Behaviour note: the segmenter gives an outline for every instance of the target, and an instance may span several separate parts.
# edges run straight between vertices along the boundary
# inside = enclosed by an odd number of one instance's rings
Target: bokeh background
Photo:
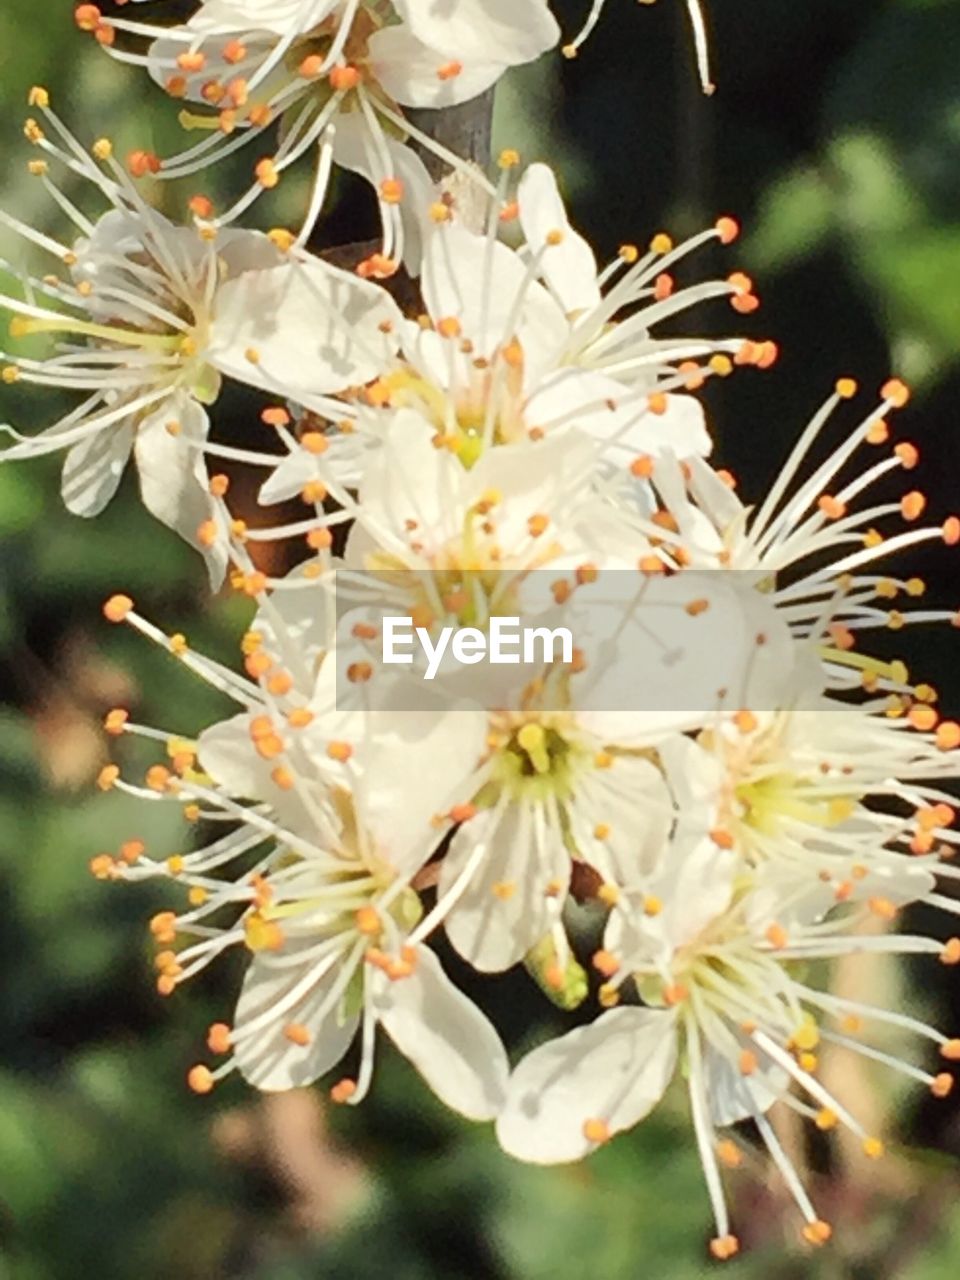
[[[173,853],[189,836],[175,821],[93,785],[110,748],[99,727],[108,707],[132,706],[138,719],[188,734],[225,710],[215,696],[133,635],[103,623],[98,605],[113,590],[129,591],[149,615],[229,661],[246,613],[235,600],[209,600],[194,556],[141,511],[130,483],[96,524],[72,519],[58,504],[56,463],[0,468],[0,1278],[14,1280],[368,1280],[573,1280],[586,1273],[612,1280],[691,1280],[707,1272],[708,1208],[680,1097],[582,1166],[549,1170],[522,1167],[499,1154],[489,1132],[459,1123],[435,1105],[404,1062],[384,1045],[376,1090],[361,1110],[327,1108],[321,1089],[260,1099],[236,1080],[199,1099],[183,1083],[209,1022],[228,1013],[238,974],[225,964],[168,1003],[155,995],[144,921],[162,903],[151,890],[95,882],[87,861],[132,835]],[[575,220],[604,254],[665,227],[679,236],[732,212],[746,229],[737,249],[703,254],[691,274],[750,270],[765,302],[754,329],[779,341],[783,356],[769,374],[743,373],[709,390],[721,459],[760,495],[799,428],[841,373],[862,380],[862,408],[892,370],[916,388],[896,431],[919,441],[924,459],[916,476],[938,517],[959,506],[960,280],[960,1],[929,0],[708,0],[718,94],[699,95],[682,0],[609,0],[602,25],[576,62],[550,58],[510,78],[498,93],[497,141],[559,168]],[[960,1123],[952,1101],[935,1104],[865,1066],[827,1056],[823,1072],[890,1137],[890,1155],[875,1165],[841,1142],[815,1144],[788,1128],[783,1135],[837,1233],[832,1247],[816,1256],[798,1246],[798,1220],[761,1163],[732,1177],[736,1225],[749,1252],[729,1266],[734,1276],[950,1280],[960,1272]],[[63,235],[63,219],[25,169],[29,150],[20,133],[28,85],[43,82],[84,143],[108,133],[120,154],[137,145],[168,154],[179,145],[175,108],[144,78],[110,60],[73,28],[70,0],[0,0],[0,198],[21,219]],[[938,965],[901,968],[861,960],[837,971],[838,987],[866,999],[893,998],[957,1031],[960,1003]],[[518,1051],[561,1017],[521,978],[510,974],[476,991]],[[914,669],[937,684],[949,713],[960,711],[955,631],[900,636]],[[316,247],[365,238],[374,225],[366,193],[343,181]],[[63,409],[57,399],[6,386],[0,420],[38,428]],[[294,221],[304,187],[292,178],[254,211],[263,227]],[[938,597],[958,603],[956,562],[936,552],[908,565],[935,578]],[[257,440],[257,403],[230,390],[217,419]],[[248,172],[244,161],[203,181],[208,194],[237,190]],[[588,0],[557,0],[568,31],[577,28]],[[155,196],[176,216],[192,191],[158,188]],[[697,331],[730,329],[723,309],[697,317]],[[72,198],[95,212],[96,197],[70,186]],[[189,11],[191,4],[168,0],[147,10]],[[4,232],[2,252],[21,252]]]

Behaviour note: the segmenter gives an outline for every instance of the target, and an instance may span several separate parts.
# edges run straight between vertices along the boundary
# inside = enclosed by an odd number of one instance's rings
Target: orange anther
[[[356,1093],[357,1085],[355,1081],[345,1077],[330,1089],[330,1096],[332,1101],[339,1104],[345,1104]]]
[[[214,209],[213,203],[209,197],[198,193],[189,199],[188,204],[190,211],[200,218],[204,219],[208,219],[213,215]]]
[[[550,519],[546,514],[539,513],[528,517],[527,526],[530,536],[534,538],[542,536],[546,531],[550,523]]]
[[[215,1083],[210,1069],[204,1065],[198,1064],[191,1068],[187,1076],[187,1082],[190,1089],[197,1094],[208,1094],[213,1088]]]
[[[881,386],[880,395],[883,400],[888,401],[896,408],[903,408],[911,398],[909,388],[900,380],[895,378],[889,380]]]
[[[471,803],[462,803],[453,806],[449,811],[448,815],[451,822],[459,824],[470,820],[475,816],[478,811],[476,806]]]
[[[942,751],[956,750],[960,745],[960,724],[954,721],[943,721],[937,725],[935,736],[936,746]]]
[[[280,406],[271,406],[261,411],[261,420],[267,425],[277,428],[289,425],[291,419],[288,411],[284,408]]]
[[[110,764],[103,767],[97,777],[97,786],[104,791],[110,790],[119,778],[120,774],[118,766]]]
[[[838,379],[835,385],[836,394],[842,399],[851,399],[856,395],[858,388],[857,382],[851,378],[847,377]]]
[[[115,860],[111,855],[104,853],[91,858],[88,864],[91,873],[96,879],[105,880],[114,878],[116,864]]]
[[[129,713],[123,709],[118,708],[110,710],[104,720],[104,728],[106,732],[112,735],[118,735],[122,733],[129,718]]]
[[[930,1088],[934,1096],[940,1099],[946,1098],[952,1091],[954,1083],[954,1078],[950,1073],[944,1072],[938,1074],[932,1082]]]
[[[715,1238],[710,1242],[709,1249],[711,1254],[716,1260],[725,1261],[735,1256],[739,1251],[740,1246],[738,1238],[731,1234]]]
[[[436,323],[436,330],[440,336],[448,339],[460,337],[462,330],[461,323],[457,317],[449,316],[440,318]]]
[[[733,243],[738,237],[740,233],[740,228],[738,223],[732,216],[721,216],[715,224],[715,228],[722,243],[727,244]]]
[[[348,665],[346,672],[347,678],[351,683],[364,683],[370,680],[373,674],[373,668],[369,662],[355,662]]]
[[[601,949],[594,953],[592,960],[593,967],[605,978],[611,978],[617,973],[620,967],[620,961],[609,950]]]
[[[803,1237],[808,1243],[819,1246],[828,1242],[832,1235],[832,1227],[825,1221],[817,1219],[806,1224],[802,1230]]]
[[[269,157],[264,157],[255,164],[254,173],[259,184],[266,189],[271,189],[277,186],[280,176],[273,159]]]
[[[131,174],[138,178],[159,172],[162,166],[159,158],[155,153],[140,149],[129,152],[127,159],[127,166]]]
[[[939,718],[938,714],[934,708],[927,704],[915,704],[910,709],[907,716],[909,723],[916,729],[923,732],[930,732],[936,725]]]
[[[630,467],[631,474],[636,478],[646,479],[652,477],[654,470],[654,460],[652,456],[648,455],[640,455],[631,462]]]
[[[380,915],[376,908],[368,904],[358,908],[355,914],[356,927],[360,933],[370,936],[374,936],[380,933],[382,929],[382,923]]]
[[[350,759],[353,753],[353,748],[349,743],[341,741],[331,741],[328,745],[326,751],[328,756],[337,761],[343,763]]]
[[[401,179],[394,177],[390,177],[381,181],[379,188],[380,197],[383,202],[389,204],[398,204],[402,201],[404,194],[404,185]]]
[[[942,949],[939,957],[942,964],[949,966],[954,966],[960,963],[960,938],[954,937],[949,939]]]
[[[222,51],[222,56],[225,61],[232,65],[239,63],[246,57],[247,50],[240,40],[236,39],[231,39],[224,47]]]
[[[231,1047],[231,1029],[226,1023],[215,1023],[210,1026],[207,1036],[207,1045],[211,1053],[219,1055],[227,1054]]]
[[[338,66],[331,69],[329,76],[331,87],[337,92],[346,92],[354,89],[359,85],[361,78],[360,71],[354,66]]]
[[[942,537],[947,546],[956,546],[960,540],[960,519],[956,516],[950,516],[944,522],[942,526]]]
[[[600,1145],[609,1141],[612,1136],[608,1123],[602,1119],[590,1118],[583,1123],[582,1129],[583,1135],[588,1142]]]
[[[103,606],[103,613],[109,622],[118,623],[124,621],[134,606],[133,600],[126,595],[118,594],[109,598]]]
[[[145,851],[146,847],[144,842],[139,839],[131,839],[121,844],[119,852],[122,860],[131,865],[137,862]]]
[[[751,1050],[745,1049],[739,1054],[738,1066],[740,1073],[745,1076],[749,1076],[753,1074],[757,1071],[759,1065],[757,1055]]]
[[[648,397],[648,408],[650,412],[658,416],[662,415],[666,412],[668,405],[667,396],[661,392],[653,392]]]
[[[283,1034],[286,1039],[293,1044],[299,1047],[306,1047],[310,1044],[311,1036],[309,1029],[301,1023],[291,1023],[284,1027]]]
[[[84,3],[77,6],[74,12],[75,22],[79,29],[88,32],[94,32],[102,20],[102,15],[100,10],[96,5]]]
[[[310,54],[303,59],[299,65],[298,70],[299,75],[305,78],[309,79],[317,77],[322,72],[324,60],[319,54]]]
[[[921,492],[914,490],[903,496],[900,503],[901,514],[906,521],[913,521],[920,517],[926,507],[926,498]]]
[[[463,70],[463,64],[459,61],[453,60],[439,66],[436,73],[438,78],[442,81],[452,80],[461,74]]]

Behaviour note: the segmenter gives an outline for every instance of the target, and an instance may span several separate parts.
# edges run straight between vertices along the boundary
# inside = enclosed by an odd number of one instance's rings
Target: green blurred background
[[[188,837],[173,820],[93,786],[108,751],[99,722],[118,703],[149,723],[190,734],[226,708],[163,655],[101,619],[99,603],[114,590],[128,590],[152,618],[229,660],[245,611],[235,601],[206,599],[199,561],[140,510],[129,482],[104,518],[87,525],[61,510],[55,463],[0,468],[0,1036],[0,1276],[5,1280],[309,1280],[572,1279],[591,1273],[609,1280],[690,1280],[707,1272],[708,1209],[680,1098],[580,1167],[528,1169],[500,1156],[489,1132],[460,1124],[433,1103],[405,1063],[384,1046],[375,1091],[362,1109],[328,1111],[318,1090],[260,1099],[236,1080],[201,1100],[183,1085],[209,1022],[228,1014],[238,974],[226,964],[167,1003],[155,996],[144,922],[162,901],[149,889],[102,884],[89,877],[87,860],[133,835],[171,853]],[[718,95],[699,95],[682,0],[662,0],[652,8],[611,0],[601,27],[575,63],[549,58],[509,79],[497,100],[498,142],[557,165],[577,221],[604,254],[665,227],[681,235],[730,212],[745,223],[738,248],[702,256],[692,274],[749,269],[765,302],[754,329],[779,341],[783,356],[771,374],[743,373],[709,392],[724,463],[740,474],[745,492],[762,493],[790,440],[839,374],[855,374],[870,391],[895,370],[917,390],[901,428],[924,449],[918,480],[938,516],[958,505],[957,419],[960,337],[960,1],[929,0],[709,0]],[[817,1256],[797,1247],[798,1219],[761,1163],[729,1180],[746,1257],[728,1265],[735,1276],[948,1280],[960,1273],[959,1124],[952,1102],[933,1104],[845,1057],[823,1063],[831,1082],[891,1138],[891,1155],[872,1165],[842,1143],[812,1145],[788,1127],[783,1134],[837,1235]],[[121,154],[138,145],[170,153],[179,141],[174,108],[146,79],[112,62],[73,28],[70,0],[0,0],[2,205],[33,224],[64,235],[62,219],[24,169],[29,150],[20,133],[27,86],[42,82],[85,143],[109,133]],[[956,1030],[960,1005],[937,965],[898,970],[865,960],[836,974],[845,994],[898,1000]],[[524,980],[510,974],[475,989],[518,1051],[557,1017]],[[960,711],[960,678],[950,634],[910,635],[911,667],[937,683],[950,713]],[[317,247],[364,238],[374,225],[366,192],[343,181]],[[2,419],[30,429],[53,419],[57,400],[4,387]],[[294,220],[306,178],[287,182],[254,212],[264,227]],[[218,422],[256,441],[256,402],[231,390],[218,407]],[[956,571],[936,552],[908,566],[936,576],[942,598],[957,604]],[[209,194],[240,188],[247,161],[203,181]],[[721,308],[696,319],[698,332],[729,329],[730,313]],[[588,0],[556,5],[568,31],[576,29]],[[192,191],[157,191],[175,216]],[[190,11],[176,0],[149,10]]]

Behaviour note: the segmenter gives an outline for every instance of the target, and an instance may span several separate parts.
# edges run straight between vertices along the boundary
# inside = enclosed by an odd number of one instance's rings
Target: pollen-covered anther
[[[949,1072],[943,1072],[935,1076],[930,1085],[931,1092],[933,1096],[939,1099],[944,1099],[951,1093],[954,1085],[954,1078]]]
[[[733,848],[735,843],[733,835],[728,830],[721,828],[715,828],[710,830],[709,835],[711,840],[720,848],[728,850]]]
[[[383,202],[389,204],[398,204],[402,202],[404,194],[404,182],[398,177],[389,177],[382,180],[379,186],[380,197]]]
[[[772,947],[776,949],[782,949],[788,945],[789,939],[786,929],[779,922],[774,922],[769,925],[765,932],[765,937]]]
[[[757,1056],[752,1050],[745,1049],[740,1052],[738,1063],[738,1068],[742,1076],[749,1076],[755,1074],[759,1066],[759,1062]]]
[[[743,1154],[735,1142],[731,1139],[723,1139],[718,1141],[715,1150],[718,1159],[724,1167],[731,1170],[739,1168],[743,1162]]]
[[[872,914],[885,921],[891,921],[895,919],[897,914],[897,906],[889,899],[881,896],[871,897],[868,901],[868,907]]]
[[[373,675],[373,667],[369,662],[359,661],[348,665],[346,672],[347,679],[352,683],[364,683],[369,681]]]
[[[605,978],[611,978],[620,970],[620,960],[608,950],[601,949],[594,953],[592,960],[593,967]]]
[[[462,326],[460,321],[457,317],[451,316],[447,316],[439,319],[436,323],[436,331],[442,337],[449,339],[457,338],[462,334]]]
[[[497,162],[499,167],[504,170],[517,167],[520,163],[521,158],[519,151],[513,148],[505,148],[500,151]]]
[[[960,938],[954,937],[946,942],[940,953],[940,960],[942,964],[949,966],[955,966],[960,964]]]
[[[357,1087],[357,1082],[349,1078],[345,1078],[341,1080],[330,1089],[330,1097],[333,1102],[339,1104],[345,1104],[356,1093]]]
[[[83,3],[77,6],[74,11],[74,19],[77,26],[80,30],[91,33],[95,31],[102,21],[102,15],[100,10],[96,5]]]
[[[883,400],[889,402],[894,408],[902,408],[907,404],[910,398],[910,391],[906,384],[899,379],[893,378],[883,384],[880,390],[880,395]]]
[[[529,516],[527,523],[527,527],[529,535],[534,538],[542,536],[546,531],[550,523],[550,517],[542,512]]]
[[[232,1042],[231,1029],[226,1023],[213,1023],[209,1028],[206,1040],[207,1046],[211,1053],[218,1055],[223,1055],[229,1052]]]
[[[341,763],[345,763],[353,754],[353,749],[351,745],[344,741],[332,741],[327,744],[326,752],[327,756],[332,759]]]
[[[649,246],[650,252],[662,256],[671,252],[674,246],[673,239],[666,233],[662,232],[656,234],[651,240]]]
[[[862,1146],[864,1154],[871,1159],[879,1159],[884,1155],[885,1149],[883,1142],[878,1137],[867,1137],[863,1142]]]
[[[912,522],[919,518],[922,514],[926,506],[926,498],[924,494],[915,490],[903,495],[900,504],[901,513],[905,521]]]
[[[960,519],[956,516],[950,516],[944,522],[941,528],[941,535],[945,544],[949,546],[956,546],[960,541]]]
[[[190,1069],[187,1075],[187,1082],[190,1089],[194,1092],[201,1095],[210,1093],[214,1087],[215,1081],[212,1073],[208,1067],[202,1064],[197,1064]]]
[[[463,72],[463,63],[457,60],[451,60],[438,67],[436,73],[438,79],[445,82],[456,78]]]
[[[672,983],[664,986],[662,993],[664,1003],[668,1006],[673,1007],[685,1001],[689,995],[689,989],[682,983]]]
[[[293,1044],[299,1047],[307,1047],[311,1041],[311,1034],[308,1028],[304,1025],[300,1023],[289,1023],[284,1027],[283,1032],[284,1038]]]
[[[349,65],[332,67],[329,76],[329,83],[336,92],[346,92],[356,89],[362,80],[361,72],[357,67]]]
[[[599,886],[596,892],[597,899],[606,906],[613,907],[620,900],[620,890],[618,886],[610,882],[605,882]]]
[[[273,189],[278,185],[280,178],[274,159],[270,157],[264,157],[255,164],[254,172],[255,178],[264,189]]]
[[[935,742],[938,749],[942,751],[951,751],[960,747],[960,724],[954,721],[942,721],[937,725],[935,733]]]
[[[513,897],[517,889],[517,884],[513,881],[498,881],[491,885],[491,892],[494,897],[501,901],[507,901]]]
[[[818,500],[818,507],[821,512],[827,519],[834,520],[841,519],[846,513],[846,505],[835,497],[830,495],[824,494]]]
[[[367,936],[377,936],[382,930],[382,921],[379,911],[373,906],[367,903],[356,910],[355,917],[355,922],[358,931]]]
[[[888,423],[883,419],[877,419],[870,424],[864,436],[866,443],[876,446],[886,443],[890,435],[890,429]]]
[[[729,1234],[712,1239],[709,1246],[710,1254],[719,1261],[727,1261],[736,1255],[740,1248],[739,1239],[734,1235]]]
[[[740,228],[738,222],[731,216],[726,215],[718,218],[715,224],[715,228],[722,243],[726,245],[734,242],[738,237],[740,233]]]
[[[844,377],[837,380],[835,387],[836,394],[842,399],[851,399],[856,395],[858,388],[857,382],[852,378],[848,377]]]
[[[387,279],[395,275],[399,268],[399,262],[379,252],[375,252],[358,264],[355,273],[363,279]]]
[[[613,1135],[607,1122],[599,1118],[589,1118],[583,1122],[582,1130],[583,1135],[589,1143],[600,1145],[609,1141]]]
[[[823,1132],[827,1132],[833,1129],[837,1126],[839,1118],[835,1112],[829,1108],[824,1107],[817,1112],[814,1118],[814,1122],[817,1128]]]
[[[160,158],[153,152],[142,149],[135,149],[127,155],[127,167],[132,176],[139,178],[160,172],[162,165]]]
[[[476,805],[468,802],[455,805],[448,811],[448,817],[451,822],[455,824],[465,823],[475,817],[478,811]]]
[[[119,623],[124,621],[133,609],[134,603],[130,597],[122,594],[112,596],[104,603],[102,611],[106,619],[113,623]]]
[[[104,853],[95,856],[90,859],[88,865],[90,872],[96,879],[105,880],[116,878],[117,862],[110,854]]]
[[[809,1243],[816,1246],[820,1246],[827,1243],[832,1235],[832,1228],[830,1224],[823,1220],[819,1219],[806,1223],[802,1230],[803,1238]]]

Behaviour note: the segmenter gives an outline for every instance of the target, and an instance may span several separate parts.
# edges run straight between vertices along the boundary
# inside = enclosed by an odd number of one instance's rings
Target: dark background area
[[[164,902],[151,889],[103,884],[89,877],[88,859],[134,835],[173,853],[189,835],[177,822],[93,785],[111,747],[98,727],[108,707],[129,704],[140,721],[189,734],[225,711],[218,699],[139,638],[103,623],[99,603],[114,590],[130,591],[147,615],[229,661],[246,613],[241,602],[206,597],[199,561],[139,509],[130,476],[105,517],[87,525],[60,508],[55,461],[0,469],[0,1276],[5,1280],[305,1280],[329,1275],[341,1280],[572,1280],[586,1273],[612,1280],[689,1280],[707,1272],[708,1205],[680,1096],[582,1166],[549,1170],[522,1167],[499,1153],[491,1135],[442,1112],[401,1059],[384,1045],[372,1098],[358,1111],[327,1108],[321,1089],[261,1099],[235,1079],[206,1099],[192,1096],[183,1083],[210,1022],[229,1013],[238,973],[226,963],[166,1003],[155,995],[145,921]],[[959,507],[958,414],[960,331],[960,4],[955,0],[712,0],[709,7],[717,95],[700,95],[682,0],[647,6],[614,1],[576,62],[550,57],[507,78],[498,93],[496,141],[557,167],[575,221],[605,257],[664,228],[679,238],[731,212],[745,227],[738,245],[699,253],[683,278],[749,270],[765,305],[746,327],[779,343],[782,357],[769,373],[743,372],[707,388],[720,462],[739,475],[742,493],[762,496],[794,437],[840,375],[857,376],[864,391],[839,413],[833,439],[855,424],[891,371],[911,382],[915,398],[892,425],[923,452],[911,482],[928,493],[935,520]],[[799,1223],[778,1183],[760,1163],[731,1177],[737,1229],[751,1252],[728,1267],[739,1276],[948,1280],[960,1269],[956,1112],[951,1101],[934,1106],[881,1071],[825,1054],[824,1076],[891,1138],[889,1157],[874,1165],[842,1141],[816,1145],[787,1123],[780,1132],[836,1232],[834,1245],[816,1256],[798,1245]],[[0,0],[1,204],[30,223],[63,236],[63,218],[24,168],[31,152],[20,131],[28,85],[43,82],[84,144],[109,133],[120,155],[137,145],[168,154],[181,145],[175,107],[138,73],[115,64],[74,28],[68,0]],[[954,1034],[960,1021],[957,996],[938,965],[904,966],[864,959],[838,966],[835,983],[846,994],[933,1015]],[[475,986],[517,1051],[559,1018],[522,977],[509,976]],[[955,631],[897,635],[912,671],[938,685],[947,712],[960,713]],[[343,180],[315,247],[364,238],[374,226],[367,192]],[[49,423],[67,402],[5,386],[0,419],[27,430]],[[960,604],[956,560],[941,550],[907,559],[902,570],[925,573],[938,600]],[[264,227],[295,222],[309,175],[301,174],[258,203],[250,220]],[[233,389],[218,404],[216,419],[260,444],[256,401]],[[743,323],[720,305],[681,322],[686,332],[725,333]],[[202,181],[210,194],[240,190],[250,161],[244,157]],[[154,189],[171,216],[182,215],[190,186]],[[587,0],[556,4],[568,33],[578,28]],[[177,2],[127,8],[137,16],[191,10]],[[97,196],[69,185],[71,197],[96,212]],[[0,253],[18,256],[16,238],[2,231]]]

